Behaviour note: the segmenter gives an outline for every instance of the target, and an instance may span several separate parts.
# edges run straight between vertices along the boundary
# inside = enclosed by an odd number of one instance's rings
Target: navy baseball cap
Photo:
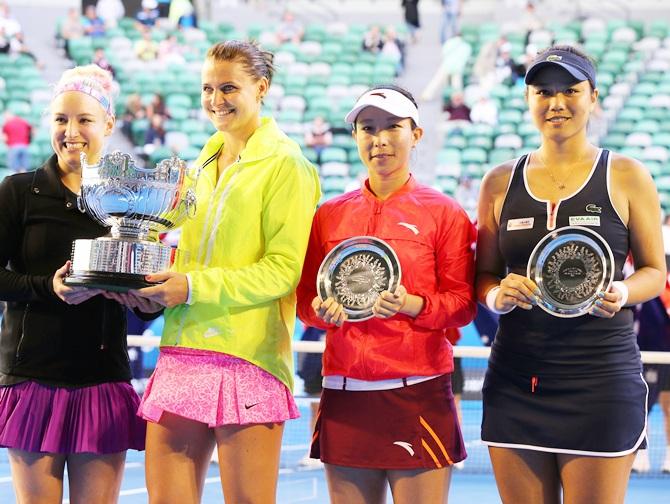
[[[591,83],[592,87],[596,89],[596,74],[594,66],[588,59],[568,51],[562,50],[554,50],[544,53],[533,62],[527,71],[524,80],[527,85],[532,84],[539,71],[553,65],[561,67],[576,79],[581,82],[587,80]]]

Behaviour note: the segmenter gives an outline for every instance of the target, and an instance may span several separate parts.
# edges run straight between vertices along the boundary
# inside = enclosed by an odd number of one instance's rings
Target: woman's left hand
[[[591,315],[603,318],[612,318],[615,314],[621,310],[623,297],[622,293],[613,286],[610,286],[607,292],[601,291],[598,295],[599,297],[589,312]]]
[[[407,290],[403,285],[399,285],[396,289],[394,293],[387,291],[382,291],[374,305],[372,310],[375,317],[384,319],[392,317],[401,311],[407,300]]]
[[[186,302],[188,298],[188,282],[186,274],[166,271],[153,274],[145,277],[148,282],[163,282],[157,285],[136,290],[128,291],[132,294],[146,298],[168,308],[173,307]]]

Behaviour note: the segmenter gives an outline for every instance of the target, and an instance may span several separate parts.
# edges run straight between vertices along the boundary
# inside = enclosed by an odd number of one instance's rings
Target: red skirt
[[[413,385],[389,390],[367,391],[355,391],[323,389],[310,455],[328,464],[352,467],[382,469],[412,469],[425,468],[432,469],[446,467],[466,459],[466,453],[451,388],[450,373]]]

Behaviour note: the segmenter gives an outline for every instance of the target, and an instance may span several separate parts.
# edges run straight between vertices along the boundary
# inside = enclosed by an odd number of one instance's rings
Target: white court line
[[[3,483],[7,483],[12,481],[12,477],[10,476],[6,477],[0,477],[0,484]]]

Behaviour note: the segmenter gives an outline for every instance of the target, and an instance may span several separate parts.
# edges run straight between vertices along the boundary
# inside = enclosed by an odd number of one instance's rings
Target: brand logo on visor
[[[545,61],[551,62],[556,61],[560,61],[562,60],[562,56],[556,55],[549,55],[546,59]]]
[[[379,96],[385,99],[388,98],[383,93],[379,92],[373,92],[375,93],[370,93],[370,96]]]

